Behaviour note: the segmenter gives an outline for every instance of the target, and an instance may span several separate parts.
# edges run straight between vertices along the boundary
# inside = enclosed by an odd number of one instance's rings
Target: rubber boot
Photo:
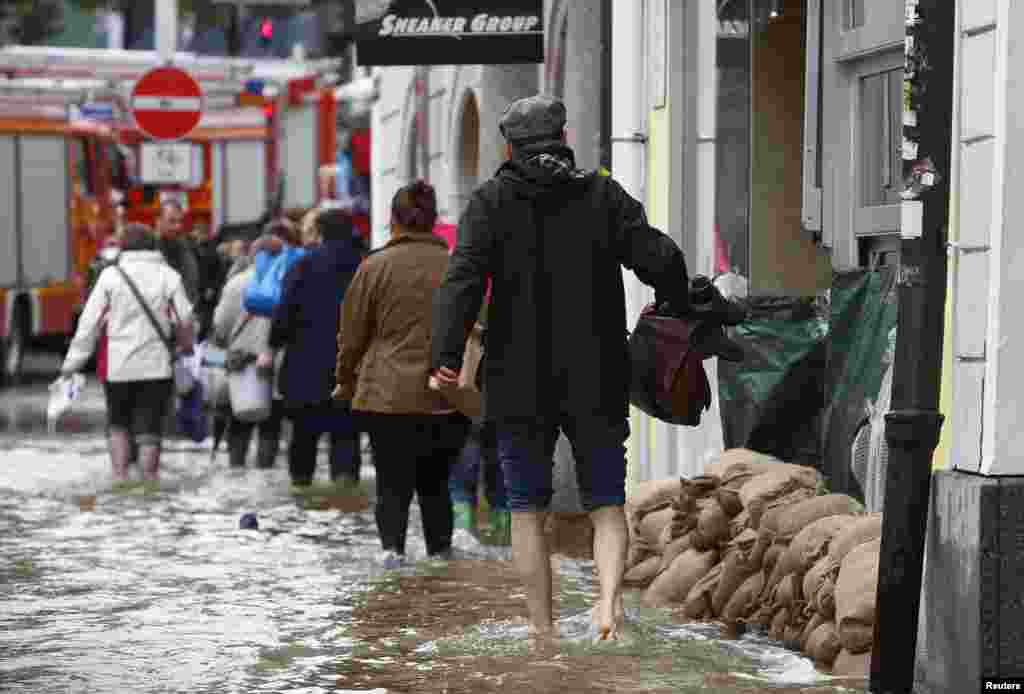
[[[453,502],[453,515],[454,521],[453,528],[456,530],[461,529],[466,530],[476,536],[478,533],[476,514],[476,510],[472,505],[467,502]]]
[[[492,543],[499,546],[511,546],[511,515],[509,510],[500,510],[491,508],[488,513],[489,525],[491,530],[490,537]]]

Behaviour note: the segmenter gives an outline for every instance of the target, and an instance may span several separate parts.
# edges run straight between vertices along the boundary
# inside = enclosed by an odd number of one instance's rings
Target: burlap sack
[[[778,534],[778,522],[781,517],[788,513],[791,507],[806,500],[815,498],[816,494],[815,490],[807,487],[800,487],[784,495],[767,503],[756,529],[766,528]]]
[[[853,654],[858,654],[871,649],[875,615],[881,539],[877,539],[857,546],[847,554],[841,565],[835,591],[836,617],[840,642],[843,648]]]
[[[749,527],[749,514],[745,509],[730,520],[730,538],[737,538],[741,533]]]
[[[627,556],[624,569],[628,570],[638,565],[647,559],[653,556],[657,556],[652,549],[641,544],[636,537],[631,536],[629,542]]]
[[[753,530],[748,529],[731,542],[722,563],[723,567],[722,574],[712,600],[712,610],[715,615],[721,615],[733,594],[749,577],[761,569],[764,554],[772,539],[769,534],[762,537],[755,534]]]
[[[796,651],[800,651],[800,641],[804,627],[804,623],[796,623],[791,620],[786,626],[783,633],[782,643],[784,647]]]
[[[828,621],[819,625],[809,636],[804,650],[805,654],[817,663],[825,667],[831,667],[835,661],[841,649],[836,626],[834,622]]]
[[[654,548],[656,553],[663,554],[667,547],[674,539],[672,522],[671,521],[665,525]]]
[[[769,580],[769,585],[773,585],[785,575],[789,573],[795,573],[801,578],[822,557],[826,556],[831,540],[848,523],[848,516],[829,516],[810,523],[795,536],[775,565],[772,576]]]
[[[627,494],[626,505],[628,512],[638,514],[640,521],[650,509],[669,503],[679,495],[681,490],[681,482],[679,478],[664,479],[648,481],[639,483]]]
[[[627,571],[624,575],[623,580],[623,585],[629,587],[645,588],[653,581],[657,574],[661,564],[661,557],[656,555],[652,555]]]
[[[827,576],[818,591],[814,602],[814,606],[818,613],[831,620],[835,620],[835,581],[831,576]]]
[[[724,622],[734,624],[746,621],[753,613],[757,607],[757,601],[763,589],[765,577],[763,571],[757,571],[746,579],[740,587],[735,590],[720,613]]]
[[[741,513],[743,509],[738,490],[730,489],[720,486],[715,492],[716,498],[723,509],[731,519]]]
[[[829,494],[821,496],[816,496],[796,503],[789,507],[778,517],[776,530],[778,537],[791,539],[801,530],[814,521],[830,516],[855,516],[863,511],[863,507],[856,499],[844,494]]]
[[[783,496],[801,487],[815,489],[821,480],[820,474],[811,467],[781,463],[773,467],[771,471],[756,476],[744,483],[740,489],[740,497],[744,507],[748,510],[754,527],[758,525],[768,502]]]
[[[802,591],[802,583],[795,574],[789,574],[780,579],[775,595],[775,603],[777,607],[786,607],[790,608],[795,606],[796,602],[802,600],[802,592],[798,592],[798,588]]]
[[[766,580],[773,575],[775,567],[778,563],[778,561],[787,549],[788,545],[780,542],[776,540],[769,546],[764,555],[762,563],[766,576]]]
[[[714,475],[720,478],[724,478],[727,472],[735,465],[740,464],[744,465],[769,463],[769,464],[782,462],[772,456],[743,448],[733,448],[723,452],[705,466],[704,474]]]
[[[835,566],[839,566],[852,549],[863,543],[872,541],[881,537],[882,523],[882,513],[876,513],[859,517],[852,521],[839,533],[835,537],[830,545],[828,556],[831,563]]]
[[[659,568],[657,573],[659,574],[667,569],[677,557],[692,547],[692,533],[688,533],[680,537],[672,540],[661,555]]]
[[[840,651],[833,664],[832,671],[832,675],[836,677],[849,677],[866,678],[870,675],[871,661],[871,652],[869,651],[859,654],[854,654],[844,649]]]
[[[827,579],[830,566],[828,556],[820,558],[804,575],[802,590],[804,598],[813,609],[817,610],[817,595]]]
[[[671,522],[674,511],[670,508],[666,508],[649,513],[638,523],[636,530],[636,540],[645,546],[656,551],[659,546],[663,530]]]
[[[689,618],[694,620],[714,617],[712,609],[712,596],[718,584],[722,572],[723,564],[718,563],[702,578],[697,582],[687,595],[684,605],[684,614]]]
[[[809,638],[813,631],[823,624],[829,621],[820,614],[815,612],[806,625],[802,634],[800,647],[802,651],[806,653]]]
[[[656,577],[644,593],[641,600],[644,605],[650,607],[660,607],[683,602],[695,584],[709,572],[717,562],[718,556],[717,550],[702,552],[695,549],[689,549],[678,557],[666,570]]]
[[[775,611],[770,623],[769,634],[770,639],[781,642],[784,639],[786,627],[789,623],[790,615],[789,608],[784,607]]]
[[[698,519],[696,528],[693,533],[693,546],[700,550],[706,550],[716,547],[721,543],[727,542],[730,537],[730,529],[729,518],[715,497],[705,500]]]

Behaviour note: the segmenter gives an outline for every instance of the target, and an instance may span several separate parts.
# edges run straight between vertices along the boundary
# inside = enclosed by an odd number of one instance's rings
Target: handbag
[[[270,318],[282,298],[284,278],[288,271],[305,253],[304,249],[285,246],[278,254],[272,255],[266,251],[258,252],[255,259],[255,267],[253,279],[248,283],[243,296],[243,306],[247,313]]]
[[[136,285],[122,267],[115,265],[117,269],[137,300],[154,329],[157,333],[167,350],[172,371],[176,394],[186,396],[196,388],[196,382],[190,367],[177,357],[175,346],[183,341],[179,328],[180,324],[175,326],[175,337],[171,338],[165,334],[157,319]]]
[[[642,312],[628,340],[630,363],[630,400],[632,404],[652,417],[671,424],[697,426],[704,411],[709,410],[712,396],[708,379],[702,361],[710,356],[694,346],[701,343],[701,333],[711,326],[678,317],[658,313],[654,304],[649,304]]]
[[[466,341],[463,357],[462,367],[459,373],[458,383],[454,390],[445,394],[446,400],[460,412],[471,419],[479,419],[483,413],[483,402],[481,382],[482,365],[484,354],[483,340],[484,330],[480,323],[476,323]]]

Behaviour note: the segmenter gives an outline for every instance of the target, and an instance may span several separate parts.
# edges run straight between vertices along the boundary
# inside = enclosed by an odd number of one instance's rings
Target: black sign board
[[[351,33],[357,44],[357,61],[362,66],[387,65],[512,64],[544,62],[543,31],[543,1],[537,0],[355,0],[355,30]]]

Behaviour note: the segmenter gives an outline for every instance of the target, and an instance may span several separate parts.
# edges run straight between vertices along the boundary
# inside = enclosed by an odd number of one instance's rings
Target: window
[[[88,197],[95,197],[95,183],[93,175],[94,168],[92,165],[92,153],[87,138],[75,138],[72,143],[76,181],[76,183],[80,186],[81,194]]]
[[[901,173],[902,111],[903,69],[896,69],[860,78],[860,128],[862,145],[859,149],[861,157],[860,165],[861,173],[860,202],[862,206],[875,206],[900,202]]]

